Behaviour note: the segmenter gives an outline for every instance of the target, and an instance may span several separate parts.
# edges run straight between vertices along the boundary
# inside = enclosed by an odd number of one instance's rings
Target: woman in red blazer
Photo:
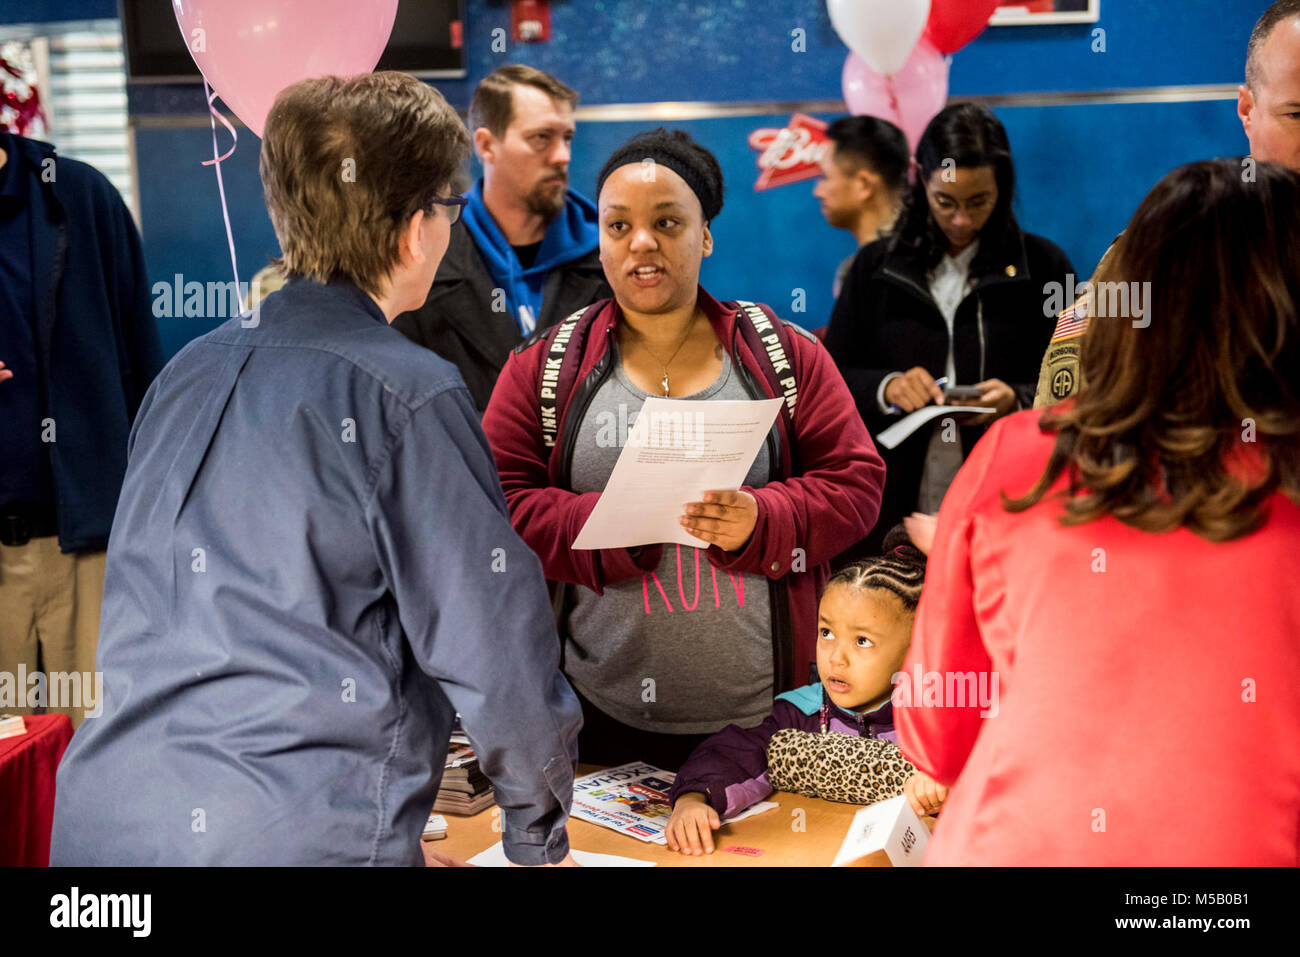
[[[1193,163],[1172,172],[1144,199],[1099,281],[1125,284],[1127,311],[1118,286],[1099,287],[1081,361],[1087,386],[1076,398],[1046,412],[1021,412],[997,423],[976,447],[943,501],[908,660],[894,692],[900,747],[918,768],[952,789],[926,857],[929,865],[1295,865],[1300,859],[1300,433],[1300,175],[1262,162],[1249,183],[1235,161]]]

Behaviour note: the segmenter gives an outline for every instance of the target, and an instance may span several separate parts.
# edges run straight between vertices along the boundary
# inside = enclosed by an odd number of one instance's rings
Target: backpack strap
[[[768,360],[761,367],[774,395],[786,399],[782,409],[790,436],[794,435],[794,415],[799,397],[797,375],[791,359],[792,352],[790,335],[792,330],[817,342],[816,337],[797,326],[781,320],[767,305],[738,300],[726,305],[737,310],[737,330],[753,353]]]
[[[544,445],[548,452],[554,448],[558,436],[559,414],[572,390],[581,366],[581,358],[592,322],[609,300],[603,299],[573,313],[540,336],[534,336],[518,349],[530,347],[538,341],[547,341],[547,352],[538,382],[539,408]],[[565,361],[568,356],[574,356],[571,361]]]
[[[548,451],[553,450],[558,438],[559,416],[576,383],[587,338],[594,320],[609,300],[603,299],[573,313],[556,325],[536,333],[515,350],[522,351],[542,341],[547,342],[547,353],[538,382],[539,409],[544,446]],[[796,371],[791,360],[791,332],[801,334],[815,343],[819,341],[814,335],[793,324],[781,320],[768,306],[747,301],[726,303],[738,313],[736,328],[754,355],[767,358],[761,369],[774,395],[786,399],[781,409],[790,435],[794,435],[794,414],[798,401],[798,384]]]

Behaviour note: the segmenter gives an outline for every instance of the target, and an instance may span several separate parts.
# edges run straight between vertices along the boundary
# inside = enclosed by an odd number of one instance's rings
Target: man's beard
[[[558,189],[551,181],[551,177],[536,186],[529,194],[526,199],[526,204],[531,212],[549,221],[555,218],[565,206],[567,194],[567,176],[564,176]]]

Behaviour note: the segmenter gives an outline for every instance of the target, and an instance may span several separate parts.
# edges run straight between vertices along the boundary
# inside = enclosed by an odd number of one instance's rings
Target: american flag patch
[[[1057,325],[1051,339],[1052,343],[1077,337],[1083,335],[1088,327],[1090,308],[1090,297],[1086,295],[1079,299],[1068,309],[1062,312],[1059,316]]]

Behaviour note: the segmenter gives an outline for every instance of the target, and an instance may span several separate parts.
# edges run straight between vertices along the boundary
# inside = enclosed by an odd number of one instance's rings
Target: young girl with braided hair
[[[758,726],[747,730],[733,724],[703,742],[679,770],[670,795],[674,808],[666,833],[668,848],[689,854],[712,853],[712,833],[725,820],[780,789],[850,803],[869,804],[905,793],[917,814],[936,813],[948,791],[918,772],[900,755],[893,726],[892,678],[901,668],[910,644],[913,620],[924,579],[927,556],[911,544],[901,526],[891,530],[884,543],[884,554],[847,565],[829,579],[819,604],[817,667],[821,681],[778,696],[770,715]]]

